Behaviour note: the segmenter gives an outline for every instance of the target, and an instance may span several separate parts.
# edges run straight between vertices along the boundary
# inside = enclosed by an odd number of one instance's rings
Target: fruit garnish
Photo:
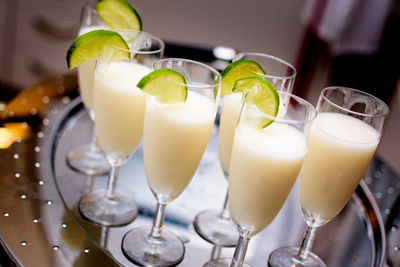
[[[268,115],[268,117],[262,117],[259,123],[258,127],[264,128],[271,124],[275,119],[271,118],[276,116],[279,110],[280,97],[276,89],[271,82],[263,78],[259,77],[246,77],[248,78],[243,78],[236,81],[232,92],[242,92],[246,99],[248,101],[253,104],[264,114]]]
[[[102,57],[109,56],[109,53],[106,53],[106,47],[117,47],[122,49],[114,49],[113,53],[110,59],[117,60],[128,60],[130,57],[129,46],[121,36],[121,35],[116,32],[108,30],[95,30],[78,36],[69,47],[66,58],[69,71],[74,68],[87,61],[94,60],[98,56]]]
[[[96,4],[96,10],[99,16],[106,24],[108,26],[113,29],[132,29],[140,31],[142,30],[142,21],[140,16],[137,10],[128,2],[124,0],[99,0]]]
[[[231,63],[221,72],[222,80],[221,89],[221,93],[223,96],[231,94],[236,81],[243,78],[250,77],[257,77],[261,75],[265,75],[266,73],[258,63],[254,61],[250,60],[242,59],[237,60]]]
[[[174,70],[165,68],[163,69],[157,69],[145,76],[138,82],[137,87],[141,89],[145,93],[152,95],[161,103],[169,104],[182,103],[186,101],[187,95],[187,91],[186,80],[184,76],[180,73]]]

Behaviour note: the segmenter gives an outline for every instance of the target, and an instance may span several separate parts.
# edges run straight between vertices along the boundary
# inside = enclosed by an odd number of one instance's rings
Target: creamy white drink
[[[300,198],[303,209],[315,218],[326,221],[334,217],[345,205],[352,195],[365,172],[376,150],[379,140],[379,133],[370,125],[358,119],[342,114],[325,112],[327,113],[319,113],[313,125],[309,141],[309,150],[301,171],[300,186]]]
[[[263,229],[274,219],[284,203],[297,177],[307,150],[306,136],[302,132],[287,124],[277,123],[273,123],[262,130],[255,127],[253,120],[248,120],[240,123],[237,128],[233,143],[231,161],[229,173],[229,187],[230,209],[231,215],[234,221],[242,227],[254,231],[254,234]]]
[[[94,76],[95,64],[96,60],[91,60],[85,62],[78,66],[78,78],[80,95],[84,104],[87,109],[93,109],[93,88]],[[104,26],[88,26],[86,27],[82,27],[79,31],[78,35],[84,34],[94,30],[105,29],[108,27]]]
[[[230,160],[233,140],[240,113],[241,105],[242,93],[235,93],[237,94],[232,94],[222,97],[222,103],[221,114],[219,128],[219,155],[222,167],[225,172],[229,171]]]
[[[107,66],[101,66],[96,69],[94,79],[94,98],[95,124],[97,136],[100,145],[108,157],[116,159],[125,159],[135,150],[141,139],[143,132],[143,124],[146,100],[146,95],[135,86],[141,78],[149,73],[151,69],[143,65],[130,62],[121,62],[113,61]]]
[[[186,187],[191,180],[198,166],[208,142],[211,132],[215,117],[215,102],[211,99],[201,94],[188,90],[188,95],[185,103],[173,104],[161,104],[152,97],[148,97],[146,108],[144,127],[144,161],[147,180],[151,190],[155,193],[171,196],[172,199],[179,195]]]

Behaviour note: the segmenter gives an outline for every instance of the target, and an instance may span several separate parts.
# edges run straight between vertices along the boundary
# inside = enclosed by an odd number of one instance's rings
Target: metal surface
[[[47,101],[43,111],[24,118],[8,117],[8,121],[28,122],[31,137],[19,139],[8,148],[0,150],[0,232],[5,253],[18,266],[135,266],[124,257],[120,247],[123,235],[134,227],[151,224],[153,213],[156,203],[147,185],[144,172],[141,145],[132,157],[121,169],[117,189],[133,196],[140,208],[140,216],[132,223],[123,227],[106,228],[89,223],[82,218],[76,208],[79,199],[85,192],[105,186],[106,176],[90,177],[75,172],[68,167],[65,161],[66,154],[73,146],[88,142],[91,122],[79,99],[70,100],[64,93]],[[385,266],[387,253],[389,266],[399,266],[398,237],[399,210],[396,200],[400,194],[400,179],[382,162],[375,157],[365,179],[348,205],[338,216],[318,231],[313,251],[319,255],[329,266]],[[199,237],[194,230],[191,223],[196,214],[202,210],[222,208],[227,185],[219,166],[217,147],[217,129],[215,128],[199,168],[189,187],[167,207],[165,228],[179,235],[185,243],[186,249],[185,258],[179,266],[201,266],[219,250]],[[273,223],[251,241],[246,261],[254,267],[265,266],[269,253],[279,246],[298,245],[304,229],[304,224],[299,205],[296,184],[285,205]],[[232,257],[233,248],[221,248],[221,256]],[[57,88],[65,83],[54,81],[53,86]],[[389,239],[386,254],[386,233]]]

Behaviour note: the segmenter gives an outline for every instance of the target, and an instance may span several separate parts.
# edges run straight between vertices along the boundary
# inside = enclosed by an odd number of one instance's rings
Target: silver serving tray
[[[78,174],[69,169],[65,163],[65,155],[71,147],[88,140],[83,134],[88,133],[91,123],[81,103],[77,99],[68,108],[59,119],[58,124],[54,127],[50,155],[53,177],[60,195],[67,209],[72,212],[74,217],[87,233],[91,237],[120,264],[125,266],[132,265],[123,255],[120,246],[123,235],[132,228],[144,225],[150,225],[156,203],[147,185],[143,166],[142,149],[141,144],[130,160],[122,166],[120,171],[117,190],[132,196],[140,206],[140,216],[132,223],[126,226],[110,228],[96,226],[85,221],[77,211],[76,206],[83,193],[105,187],[107,177],[87,177]],[[321,228],[318,232],[313,251],[319,255],[329,266],[382,266],[385,258],[385,233],[382,220],[376,204],[367,186],[362,182],[351,200],[344,210],[331,222]],[[196,214],[205,209],[220,209],[226,192],[227,183],[223,177],[218,158],[218,145],[217,128],[215,127],[208,146],[198,169],[191,183],[178,199],[168,205],[166,217],[166,228],[179,235],[185,243],[186,249],[185,257],[180,266],[200,266],[212,256],[213,246],[199,237],[192,225],[192,221]],[[254,266],[266,266],[269,253],[278,247],[299,244],[305,226],[299,206],[297,193],[298,189],[296,184],[283,208],[273,223],[252,240],[245,261]],[[233,248],[222,248],[221,257],[232,257]]]
[[[70,169],[66,164],[65,157],[69,150],[76,145],[88,142],[91,122],[79,98],[70,102],[66,100],[51,102],[41,124],[34,128],[33,138],[16,143],[6,150],[0,150],[0,182],[0,239],[4,252],[0,257],[3,261],[9,261],[11,265],[24,266],[136,266],[125,258],[121,250],[121,241],[125,233],[135,227],[151,224],[153,213],[156,203],[147,185],[144,172],[141,145],[126,164],[121,167],[117,190],[133,196],[140,208],[140,214],[136,220],[129,225],[111,228],[98,226],[83,219],[76,208],[80,198],[85,192],[106,186],[106,176],[91,177],[80,174]],[[378,207],[368,187],[362,182],[349,203],[341,213],[318,231],[313,251],[319,255],[329,266],[371,266],[382,267],[386,260],[386,244],[385,231]],[[234,248],[216,248],[204,240],[193,230],[192,221],[196,214],[206,209],[221,209],[227,188],[227,183],[223,176],[219,165],[217,131],[215,126],[208,146],[196,174],[187,189],[167,207],[165,228],[179,235],[185,243],[186,251],[184,259],[178,266],[200,266],[218,253],[222,257],[232,257]],[[273,222],[262,232],[252,239],[246,257],[246,262],[255,267],[265,266],[270,252],[279,246],[299,245],[305,226],[298,199],[296,184],[282,210]]]

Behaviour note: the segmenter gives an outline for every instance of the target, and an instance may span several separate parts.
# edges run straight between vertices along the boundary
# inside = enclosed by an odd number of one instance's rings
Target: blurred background
[[[298,74],[294,92],[315,104],[321,88],[332,85],[339,85],[352,87],[366,91],[379,97],[390,106],[391,112],[378,153],[400,175],[400,144],[398,140],[400,129],[400,90],[399,75],[400,69],[399,0],[248,0],[244,1],[214,0],[191,1],[185,0],[129,0],[141,15],[143,22],[143,30],[162,38],[166,43],[165,55],[187,57],[205,61],[220,69],[224,67],[230,55],[218,53],[218,46],[232,48],[235,52],[244,51],[264,52],[280,57],[291,63],[297,68]],[[25,88],[50,77],[69,73],[67,69],[65,58],[67,49],[76,36],[79,25],[80,10],[84,0],[0,0],[0,100],[5,101]]]

